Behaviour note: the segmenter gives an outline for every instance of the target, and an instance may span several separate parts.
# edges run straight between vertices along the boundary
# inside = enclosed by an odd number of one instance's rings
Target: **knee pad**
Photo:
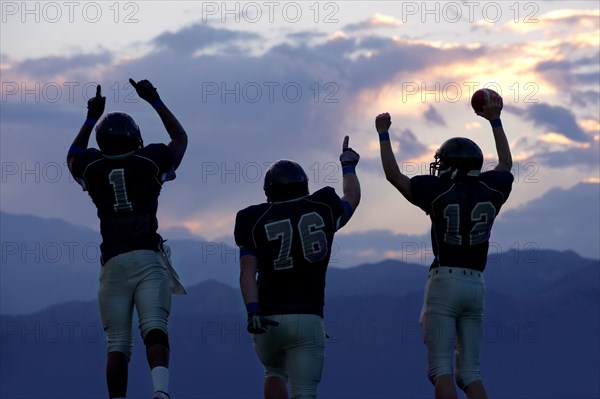
[[[169,348],[169,342],[167,334],[163,330],[157,329],[151,329],[146,335],[144,339],[144,345],[148,348],[156,344],[161,344]]]

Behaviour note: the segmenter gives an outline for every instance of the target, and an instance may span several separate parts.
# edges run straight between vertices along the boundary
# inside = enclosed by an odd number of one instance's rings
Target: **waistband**
[[[440,266],[430,270],[428,276],[431,277],[437,275],[450,275],[458,277],[462,277],[472,279],[483,280],[483,273],[479,271],[470,268],[452,267],[448,267]]]

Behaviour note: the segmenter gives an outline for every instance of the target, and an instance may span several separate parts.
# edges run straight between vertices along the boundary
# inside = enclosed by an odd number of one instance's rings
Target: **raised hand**
[[[87,118],[95,121],[99,120],[103,113],[104,113],[106,98],[101,95],[101,86],[97,85],[96,91],[96,95],[88,100],[87,107],[88,111],[87,112]]]
[[[382,113],[377,116],[375,122],[376,129],[378,133],[378,134],[387,133],[392,123],[391,121],[391,117],[389,113]]]
[[[342,167],[354,167],[358,164],[360,157],[358,153],[351,148],[348,147],[349,143],[349,136],[346,135],[344,139],[342,149],[342,153],[339,158],[341,163]]]
[[[482,110],[478,112],[476,110],[476,114],[490,121],[496,119],[500,118],[502,107],[503,109],[503,101],[502,97],[498,94],[491,97],[487,103],[483,106]]]
[[[137,83],[130,77],[129,82],[133,87],[136,91],[139,97],[143,99],[149,103],[152,104],[160,99],[159,95],[156,88],[147,80],[142,80]]]

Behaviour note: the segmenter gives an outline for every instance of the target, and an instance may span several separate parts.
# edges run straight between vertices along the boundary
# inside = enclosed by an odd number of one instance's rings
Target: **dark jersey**
[[[258,258],[258,273],[259,301],[262,313],[267,315],[278,314],[315,314],[323,317],[325,278],[334,234],[347,217],[349,204],[345,204],[331,187],[326,187],[309,196],[284,202],[267,203],[251,206],[238,212],[235,225],[235,239],[242,255],[250,253]]]
[[[511,192],[513,177],[510,172],[502,171],[489,171],[481,173],[480,177],[471,181],[460,182],[427,175],[412,177],[411,182],[411,189],[414,203],[424,210],[430,216],[432,223],[431,236],[434,258],[431,268],[441,266],[464,267],[481,271],[485,269],[492,225],[502,206]]]
[[[165,144],[151,144],[126,156],[107,157],[95,148],[88,149],[76,155],[73,162],[72,169],[75,178],[89,194],[97,208],[102,238],[101,250],[103,263],[116,255],[134,250],[145,249],[159,250],[162,240],[157,232],[158,224],[156,216],[159,196],[163,182],[174,179],[173,164],[173,156],[171,151]]]

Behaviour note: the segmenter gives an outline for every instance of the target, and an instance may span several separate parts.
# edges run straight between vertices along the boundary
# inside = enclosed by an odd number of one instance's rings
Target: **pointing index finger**
[[[96,92],[96,97],[101,97],[101,85],[97,85]]]
[[[343,148],[343,152],[344,151],[348,149],[349,141],[349,137],[347,134],[344,138],[343,145],[342,150]]]
[[[137,85],[135,81],[131,78],[129,78],[129,83],[135,88],[136,88],[136,84]]]

